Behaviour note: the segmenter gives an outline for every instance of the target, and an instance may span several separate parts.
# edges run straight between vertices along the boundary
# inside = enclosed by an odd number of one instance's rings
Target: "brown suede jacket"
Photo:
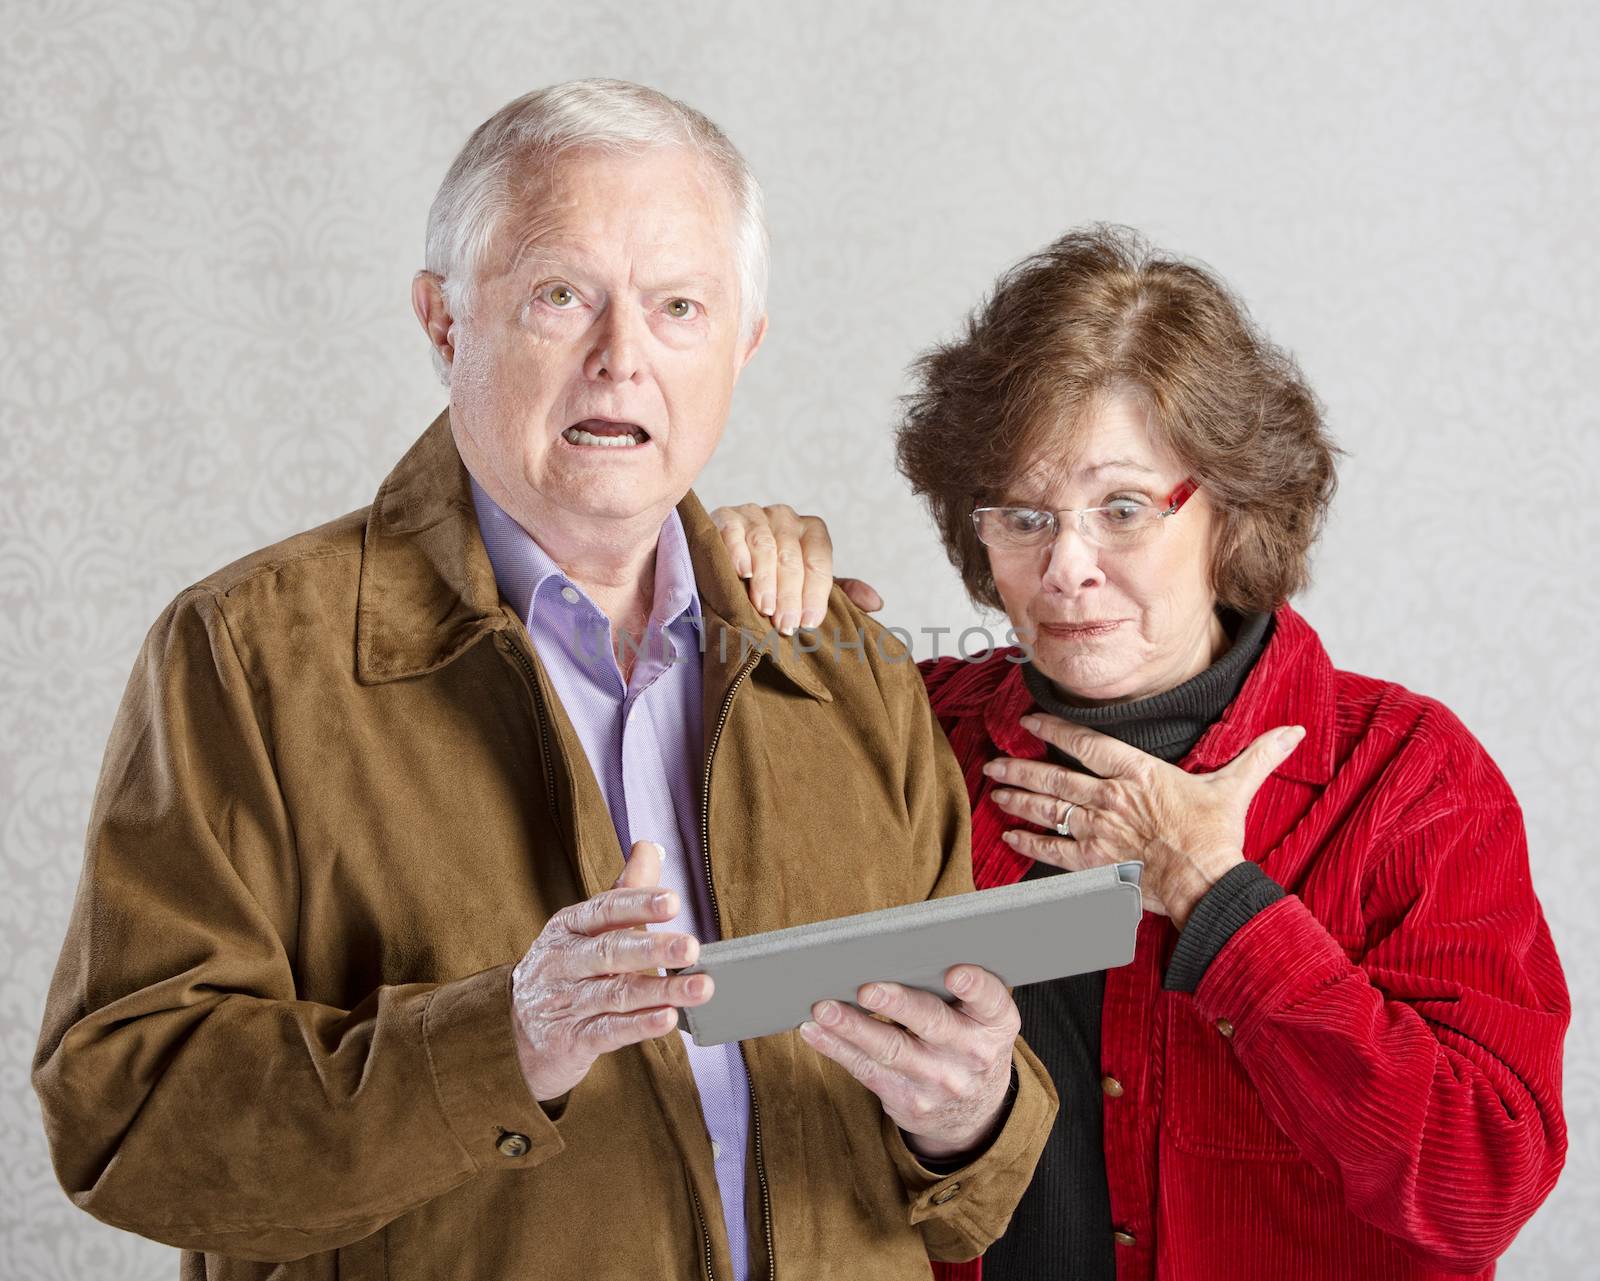
[[[729,1278],[731,1269],[710,1145],[678,1034],[603,1056],[570,1094],[541,1108],[519,1074],[509,1002],[510,970],[555,910],[611,887],[622,868],[616,833],[592,771],[515,612],[501,602],[446,415],[440,415],[392,471],[371,506],[246,557],[181,593],[154,624],[139,656],[105,754],[72,921],[49,996],[34,1075],[58,1177],[77,1204],[104,1221],[183,1248],[185,1278]],[[718,922],[724,938],[971,890],[967,793],[916,670],[896,641],[835,592],[822,631],[857,649],[750,648],[764,629],[694,495],[681,503],[705,619],[703,830]],[[976,1161],[942,1177],[921,1167],[871,1093],[791,1032],[743,1043],[754,1098],[748,1204],[753,1278],[928,1278],[928,1260],[972,1257],[1001,1232],[1029,1180],[1058,1106],[1038,1059],[1017,1043],[1017,1096],[1001,1133]]]

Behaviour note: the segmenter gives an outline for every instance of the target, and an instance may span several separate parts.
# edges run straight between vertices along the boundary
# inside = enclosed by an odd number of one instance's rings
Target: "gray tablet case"
[[[980,891],[705,944],[696,964],[675,973],[710,973],[715,981],[715,996],[703,1006],[680,1009],[680,1023],[701,1046],[754,1038],[794,1028],[809,1018],[812,1005],[825,997],[853,1003],[860,986],[874,980],[891,980],[954,1000],[941,981],[949,966],[966,962],[986,968],[1012,987],[1127,964],[1133,957],[1136,928],[1141,918],[1140,862],[1125,862]]]

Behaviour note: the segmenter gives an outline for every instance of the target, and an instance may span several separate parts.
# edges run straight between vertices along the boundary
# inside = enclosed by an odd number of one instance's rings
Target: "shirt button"
[[[714,1159],[720,1159],[721,1153],[721,1146],[719,1142],[714,1139],[711,1143],[711,1147]]]
[[[1102,1078],[1102,1088],[1107,1097],[1118,1098],[1122,1097],[1124,1090],[1119,1081],[1109,1075]]]
[[[1132,1246],[1136,1243],[1136,1239],[1133,1234],[1118,1230],[1113,1233],[1114,1240],[1118,1245],[1127,1246]]]
[[[519,1158],[527,1154],[531,1148],[531,1141],[524,1135],[519,1133],[511,1132],[502,1135],[496,1143],[497,1149],[501,1155],[510,1158]]]
[[[1216,1030],[1224,1037],[1231,1037],[1234,1032],[1234,1026],[1228,1019],[1218,1019],[1215,1024]]]
[[[569,604],[577,604],[580,599],[580,592],[574,587],[569,585],[562,588],[561,593],[562,598]]]
[[[960,1189],[961,1183],[957,1182],[949,1185],[930,1198],[931,1203],[935,1205],[943,1205],[956,1196]]]

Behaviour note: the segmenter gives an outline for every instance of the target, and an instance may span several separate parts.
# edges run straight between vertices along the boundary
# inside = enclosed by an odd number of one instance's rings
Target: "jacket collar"
[[[1313,628],[1286,603],[1278,607],[1273,633],[1240,692],[1221,717],[1200,739],[1184,765],[1194,772],[1208,772],[1227,764],[1262,734],[1279,726],[1302,725],[1307,735],[1275,774],[1299,782],[1323,787],[1332,780],[1336,767],[1336,691],[1334,667]]]
[[[385,478],[370,509],[364,538],[356,621],[356,669],[362,684],[375,684],[431,672],[453,660],[488,632],[505,624],[496,580],[478,528],[466,468],[459,457],[445,410],[441,412]]]
[[[1335,767],[1335,702],[1334,669],[1314,630],[1286,603],[1275,611],[1275,629],[1242,687],[1219,720],[1207,729],[1180,765],[1190,772],[1210,772],[1228,763],[1261,734],[1280,725],[1302,724],[1307,731],[1305,739],[1276,773],[1294,781],[1321,786],[1331,780]],[[1020,726],[1021,717],[1036,709],[1018,664],[1012,664],[983,710],[985,730],[1000,752],[1021,759],[1043,759],[1045,745]]]
[[[384,480],[369,511],[363,545],[356,620],[356,672],[361,683],[370,685],[423,674],[450,663],[487,633],[519,624],[514,611],[502,606],[496,578],[479,529],[469,474],[458,453],[446,409],[432,422]],[[692,491],[678,505],[706,623],[707,673],[741,666],[771,626],[749,603],[744,583],[734,572],[715,526]],[[794,644],[765,647],[759,656],[797,687],[814,698],[830,702],[832,697]]]

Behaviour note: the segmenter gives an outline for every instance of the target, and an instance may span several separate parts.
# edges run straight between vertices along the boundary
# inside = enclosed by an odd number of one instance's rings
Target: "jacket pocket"
[[[1162,1123],[1164,1134],[1177,1148],[1195,1155],[1274,1160],[1301,1160],[1297,1146],[1269,1115],[1260,1094],[1240,1064],[1230,1040],[1196,1010],[1190,995],[1169,996],[1162,1088]]]

